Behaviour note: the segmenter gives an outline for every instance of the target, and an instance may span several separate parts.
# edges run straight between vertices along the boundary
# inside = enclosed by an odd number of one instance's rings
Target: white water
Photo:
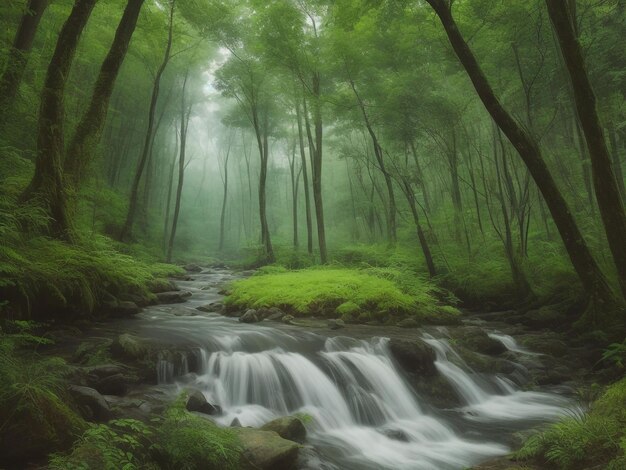
[[[202,283],[211,280],[211,275],[200,275],[198,281],[180,284],[194,293],[191,301],[179,306],[158,306],[147,309],[141,333],[198,346],[189,361],[176,357],[162,357],[158,364],[159,380],[174,388],[173,393],[189,387],[200,389],[210,402],[221,407],[224,414],[213,418],[227,427],[236,419],[244,426],[259,426],[277,417],[299,413],[309,415],[307,443],[316,451],[301,463],[305,469],[372,469],[451,470],[462,469],[507,452],[506,435],[565,414],[570,405],[569,401],[554,394],[521,391],[514,382],[504,377],[479,375],[470,369],[445,339],[427,336],[423,339],[437,352],[436,367],[457,393],[464,405],[454,410],[437,410],[416,394],[407,383],[390,355],[386,339],[358,340],[342,337],[328,338],[281,325],[245,324],[217,315],[178,317],[171,314],[177,309],[192,311],[198,305],[219,299],[213,291],[200,289]],[[189,369],[196,373],[184,375]]]
[[[489,337],[502,343],[508,350],[518,354],[531,355],[539,356],[540,354],[528,350],[519,345],[513,337],[509,335],[498,333],[488,333]]]

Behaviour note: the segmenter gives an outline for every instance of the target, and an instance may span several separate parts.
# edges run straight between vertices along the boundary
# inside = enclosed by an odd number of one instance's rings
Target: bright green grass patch
[[[369,312],[381,317],[388,314],[403,315],[435,315],[441,313],[455,311],[442,305],[440,299],[442,292],[427,280],[416,277],[406,272],[387,268],[373,268],[360,270],[340,268],[320,268],[291,271],[276,269],[263,270],[256,275],[233,283],[225,304],[232,308],[246,308],[277,307],[297,315],[321,314],[326,315],[355,315],[362,311]]]

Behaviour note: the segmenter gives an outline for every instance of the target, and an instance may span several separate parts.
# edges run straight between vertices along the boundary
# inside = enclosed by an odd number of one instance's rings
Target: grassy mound
[[[563,420],[551,426],[544,431],[531,437],[515,457],[520,460],[529,460],[541,464],[543,468],[576,469],[593,467],[614,470],[626,468],[626,377],[620,381],[610,386],[592,406],[588,414]]]
[[[453,307],[442,305],[439,298],[443,293],[427,280],[415,277],[403,271],[387,268],[352,269],[340,268],[309,269],[290,271],[275,267],[269,267],[259,271],[257,275],[233,283],[226,301],[227,306],[234,309],[270,307],[276,307],[293,314],[303,316],[307,315],[344,316],[349,320],[359,317],[383,318],[389,315],[426,317],[457,313]]]

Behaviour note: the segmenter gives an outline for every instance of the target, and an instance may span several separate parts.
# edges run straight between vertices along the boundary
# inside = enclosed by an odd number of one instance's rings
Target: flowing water
[[[259,426],[276,417],[301,413],[307,422],[309,451],[303,451],[302,468],[339,469],[461,469],[507,452],[512,433],[571,412],[572,402],[558,394],[522,391],[510,377],[477,374],[457,355],[444,333],[423,334],[423,340],[436,351],[436,368],[452,386],[464,404],[458,408],[441,410],[430,405],[413,391],[391,356],[386,337],[364,341],[341,336],[329,338],[287,325],[268,323],[250,325],[216,314],[188,316],[197,306],[221,300],[216,287],[234,276],[226,270],[196,274],[193,281],[178,282],[181,288],[192,292],[193,296],[184,304],[150,307],[128,326],[138,334],[187,347],[190,354],[164,354],[157,366],[160,387],[172,394],[189,387],[201,390],[210,402],[221,407],[224,413],[214,419],[222,425],[231,425],[235,419],[244,426]],[[491,333],[513,353],[528,354],[509,336]]]

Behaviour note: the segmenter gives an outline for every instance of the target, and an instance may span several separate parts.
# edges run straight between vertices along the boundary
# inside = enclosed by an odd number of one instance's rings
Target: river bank
[[[520,438],[527,430],[576,409],[575,390],[587,385],[594,354],[569,346],[563,337],[485,316],[463,314],[462,323],[443,327],[403,328],[395,326],[339,325],[316,319],[247,323],[206,310],[220,310],[224,284],[243,275],[220,267],[189,273],[184,279],[175,281],[179,290],[161,297],[172,303],[149,306],[134,317],[92,326],[83,331],[59,330],[54,333],[54,343],[40,348],[42,354],[64,357],[72,366],[74,374],[68,378],[74,398],[89,395],[89,405],[80,407],[85,419],[99,421],[131,418],[146,422],[164,413],[181,392],[199,392],[217,412],[211,418],[221,426],[259,426],[280,416],[303,414],[310,435],[299,459],[290,462],[298,468],[349,468],[349,461],[364,466],[393,462],[413,468],[426,468],[436,462],[437,468],[463,468],[520,447]],[[422,442],[439,450],[424,453]],[[461,449],[450,458],[450,446]],[[376,441],[377,453],[366,448]]]

